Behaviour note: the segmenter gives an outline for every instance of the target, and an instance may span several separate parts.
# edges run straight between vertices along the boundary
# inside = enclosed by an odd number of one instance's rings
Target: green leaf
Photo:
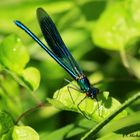
[[[3,135],[6,133],[8,133],[8,132],[14,125],[12,117],[10,116],[11,115],[5,112],[0,112],[0,139],[2,136]]]
[[[115,109],[121,105],[117,100],[113,98],[108,96],[110,94],[107,91],[99,94],[98,96],[97,94],[98,102],[94,99],[94,100],[87,97],[88,98],[84,99],[86,95],[75,90],[70,90],[70,94],[68,91],[67,87],[77,83],[73,83],[66,86],[61,89],[59,90],[61,91],[56,91],[54,94],[53,99],[49,99],[49,97],[47,100],[56,107],[60,109],[74,111],[80,113],[85,116],[95,121],[99,122],[111,114]],[[116,116],[115,120],[116,119],[123,118],[121,117],[127,116],[127,112],[125,110],[117,116]],[[79,107],[78,109],[78,105],[80,103]],[[79,109],[80,107],[80,111]]]
[[[118,137],[119,139],[121,135],[121,137],[124,138],[123,135],[133,133],[135,130],[135,135],[140,128],[139,121],[140,123],[140,117],[138,117],[140,114],[140,112],[136,112],[138,113],[133,114],[117,120],[116,121],[112,121],[103,127],[98,133],[100,137],[97,139],[102,140],[102,139],[105,140],[111,139],[114,137],[114,139]],[[50,140],[54,138],[55,137],[57,137],[58,140],[61,140],[64,136],[67,139],[81,134],[86,132],[97,125],[94,121],[91,121],[86,119],[82,119],[77,122],[72,123],[58,129],[49,134],[46,134],[45,139],[50,139]],[[138,132],[137,134],[139,134]],[[112,138],[111,137],[112,135]]]
[[[31,128],[32,127],[26,126],[14,126],[14,128],[12,136],[13,140],[39,140],[39,136],[36,131]]]
[[[13,140],[12,137],[13,127],[9,129],[8,132],[4,134],[0,140]]]
[[[109,123],[99,132],[101,136],[104,136],[109,133],[114,132],[122,134],[127,134],[131,133],[135,131],[139,131],[140,129],[140,116],[139,118],[140,114],[140,110],[139,112],[137,112],[134,114],[129,115],[125,117],[115,121],[113,121]]]
[[[138,0],[129,0],[125,1],[116,1],[109,4],[106,9],[100,17],[96,23],[94,28],[93,31],[92,37],[94,41],[98,46],[106,49],[115,50],[119,50],[127,44],[131,39],[135,38],[140,35],[140,20],[139,16],[140,8],[140,1]]]
[[[1,85],[0,90],[0,109],[3,110],[10,112],[11,112],[12,116],[17,116],[20,112],[21,114],[21,100],[19,98],[19,86],[17,82],[12,78],[10,76],[6,76],[3,81],[2,80],[0,87]],[[17,105],[15,109],[15,104]]]
[[[71,125],[68,125],[62,128],[58,129],[55,131],[49,134],[47,134],[42,138],[45,140],[54,140],[52,139],[57,138],[57,140],[63,140],[65,136],[66,139],[68,137],[66,135],[74,128],[74,124],[69,124]],[[45,137],[45,138],[44,139],[44,137]]]
[[[22,75],[22,77],[24,81],[28,86],[30,89],[34,91],[35,90],[38,88],[40,81],[40,73],[37,69],[33,67],[29,67],[29,68],[24,69]]]
[[[4,66],[10,70],[11,70],[18,74],[22,74],[21,73],[23,70],[25,66],[29,60],[29,55],[26,49],[23,45],[21,41],[17,36],[13,34],[14,35],[10,35],[3,40],[0,46],[0,61]]]
[[[85,134],[81,139],[82,140],[87,140],[91,137],[94,137],[103,127],[113,119],[115,119],[113,118],[121,112],[125,110],[124,109],[128,107],[129,105],[133,103],[140,98],[140,92],[137,92],[136,94],[127,100],[119,107],[115,110],[105,119],[98,124]]]
[[[90,121],[86,119],[81,119],[79,120],[77,121],[79,122],[75,122],[62,127],[54,131],[49,134],[47,134],[42,138],[45,140],[49,140],[47,139],[52,140],[53,140],[54,137],[57,137],[57,140],[62,140],[65,136],[65,139],[69,139],[70,138],[78,135],[84,133],[95,125],[97,124],[93,121]]]

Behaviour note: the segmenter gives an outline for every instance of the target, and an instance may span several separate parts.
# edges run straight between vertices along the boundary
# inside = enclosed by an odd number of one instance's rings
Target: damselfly
[[[28,28],[19,21],[17,21],[16,19],[15,24],[22,29],[36,41],[51,57],[62,67],[67,71],[74,80],[76,80],[80,88],[79,89],[80,92],[86,94],[85,98],[88,97],[92,98],[90,99],[96,99],[97,101],[97,94],[99,93],[99,89],[92,86],[80,67],[73,57],[70,52],[67,48],[60,35],[55,25],[50,17],[42,8],[38,8],[37,11],[37,17],[44,37],[50,49],[39,40]],[[79,103],[80,104],[84,99]]]

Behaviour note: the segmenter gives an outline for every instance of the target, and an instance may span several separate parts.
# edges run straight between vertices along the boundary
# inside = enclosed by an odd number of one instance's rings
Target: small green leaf
[[[18,74],[20,74],[29,60],[29,55],[26,49],[23,45],[20,39],[15,35],[11,35],[7,37],[6,37],[0,45],[0,61],[4,66],[13,71],[17,73]]]
[[[11,115],[5,112],[0,112],[0,139],[2,136],[3,135],[6,133],[8,133],[8,132],[14,125],[12,117],[10,116]]]
[[[28,86],[30,89],[34,91],[35,90],[38,88],[40,81],[40,73],[37,69],[33,67],[29,67],[29,68],[24,69],[22,75],[22,77],[24,81]]]
[[[99,122],[105,118],[121,105],[117,100],[108,96],[110,94],[107,91],[99,94],[98,96],[97,94],[98,102],[95,99],[85,98],[86,94],[85,93],[81,93],[75,90],[71,89],[69,94],[68,90],[66,85],[64,88],[60,89],[60,91],[56,91],[54,94],[53,99],[47,99],[48,101],[56,107],[64,110],[68,110],[78,112],[87,117],[94,120],[95,121]],[[122,111],[115,119],[123,118],[121,117],[127,116],[127,112],[126,111]],[[72,84],[71,84],[67,86],[72,86]],[[78,109],[78,105],[80,103],[79,107]],[[74,81],[73,84],[75,84]]]
[[[31,128],[32,127],[26,126],[14,126],[14,128],[12,136],[13,140],[39,140],[39,136],[36,131]]]

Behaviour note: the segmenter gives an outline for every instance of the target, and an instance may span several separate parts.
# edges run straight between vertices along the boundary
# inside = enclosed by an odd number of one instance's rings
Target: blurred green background
[[[11,58],[12,63],[10,66],[2,58],[9,49],[3,50],[3,46],[14,46],[15,42],[9,42],[9,44],[4,43],[0,47],[1,66],[0,69],[0,110],[6,110],[16,119],[20,114],[36,105],[38,103],[46,101],[46,97],[52,97],[54,92],[62,87],[62,85],[64,78],[72,80],[70,76],[45,52],[26,34],[14,24],[14,20],[22,21],[32,31],[44,42],[36,17],[36,9],[41,7],[48,12],[56,25],[65,43],[72,54],[81,66],[84,72],[87,76],[91,77],[92,83],[101,82],[97,85],[101,91],[108,90],[111,96],[123,103],[126,99],[130,97],[140,90],[140,21],[140,0],[109,0],[98,0],[100,1],[94,0],[40,0],[6,0],[0,2],[0,41],[2,42],[8,36],[12,34],[16,35],[16,38],[20,37],[22,46],[24,46],[29,54],[31,60],[23,60],[29,63],[25,67],[36,67],[40,72],[41,79],[39,85],[39,76],[33,80],[37,81],[37,83],[33,84],[33,91],[28,89],[29,84],[25,82],[25,85],[20,83],[19,80],[15,80],[11,74],[7,74],[7,72],[3,71],[3,65],[7,69],[19,75],[19,68],[12,69],[12,64],[22,58],[15,53]],[[48,105],[30,113],[22,119],[21,124],[30,126],[38,132],[41,140],[51,139],[58,136],[61,132],[55,130],[60,130],[63,134],[63,140],[68,133],[70,125],[76,125],[80,120],[85,119],[80,114],[67,111],[62,111],[57,109],[50,105]],[[140,101],[137,101],[130,107],[128,113],[133,114],[139,110]],[[85,130],[81,130],[69,137],[73,139],[79,139],[79,135]],[[94,121],[92,125],[88,122],[85,123],[90,127],[94,126]],[[66,131],[61,130],[64,126],[68,126]],[[18,66],[22,63],[19,61]],[[98,137],[102,137],[101,133]]]

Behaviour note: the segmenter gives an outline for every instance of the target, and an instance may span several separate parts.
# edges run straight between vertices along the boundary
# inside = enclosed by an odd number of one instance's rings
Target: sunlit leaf
[[[36,68],[32,67],[29,67],[25,69],[24,70],[22,74],[22,77],[25,82],[32,90],[36,90],[38,88],[40,81],[40,73]]]
[[[94,27],[92,36],[94,41],[98,46],[106,49],[115,50],[119,50],[127,44],[129,40],[134,38],[140,35],[140,26],[138,26],[140,22],[139,16],[140,10],[140,1],[136,0],[129,0],[127,1],[117,1],[113,2],[109,5],[108,5],[106,9],[102,14],[96,23],[96,24]]]
[[[53,98],[55,99],[48,99],[48,101],[56,107],[60,109],[73,111],[78,112],[85,116],[86,117],[98,122],[99,122],[105,118],[121,105],[117,100],[111,97],[109,97],[109,92],[104,92],[97,95],[98,101],[94,100],[96,99],[91,99],[87,97],[88,98],[84,99],[86,95],[75,90],[71,89],[70,92],[70,94],[67,87],[72,85],[76,83],[73,82],[73,84],[70,84],[59,90],[55,92]],[[125,116],[127,116],[127,112],[124,110],[123,112],[118,115],[115,119],[121,118]]]
[[[14,126],[14,128],[12,136],[13,140],[39,140],[39,136],[36,131],[31,128],[32,127],[26,126]]]
[[[19,74],[21,74],[21,73],[23,70],[25,66],[29,60],[29,55],[26,49],[23,45],[20,39],[15,35],[11,35],[7,37],[6,37],[0,45],[0,61],[4,66],[13,71]]]

